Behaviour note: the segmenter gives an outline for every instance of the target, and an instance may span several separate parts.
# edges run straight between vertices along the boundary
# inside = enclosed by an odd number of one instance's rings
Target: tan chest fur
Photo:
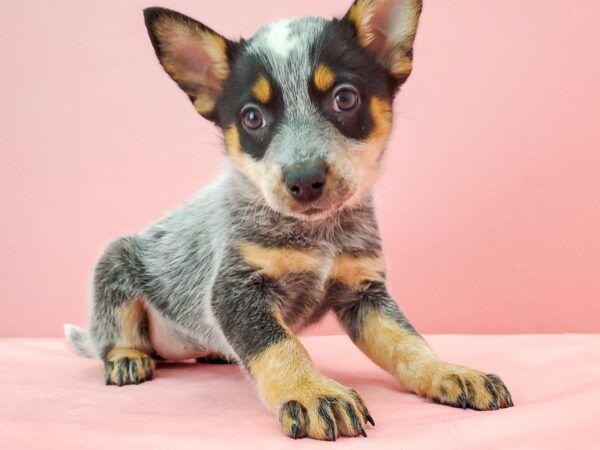
[[[286,247],[265,247],[255,243],[243,242],[238,245],[241,255],[248,265],[261,271],[266,275],[274,279],[279,279],[292,274],[307,273],[317,274],[324,285],[328,281],[338,281],[356,289],[363,281],[383,281],[385,270],[384,262],[381,255],[373,256],[358,256],[344,253],[336,254]]]

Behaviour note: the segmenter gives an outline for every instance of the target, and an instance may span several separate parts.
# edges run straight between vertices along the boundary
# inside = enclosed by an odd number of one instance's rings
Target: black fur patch
[[[394,300],[390,297],[384,284],[380,282],[370,282],[365,284],[358,290],[353,292],[340,282],[332,282],[327,292],[326,301],[331,304],[341,323],[347,331],[354,343],[360,339],[363,320],[370,311],[378,311],[393,320],[400,326],[408,332],[417,336],[419,335],[415,329],[398,307]]]
[[[230,258],[237,260],[230,270],[223,273],[216,281],[213,289],[212,306],[216,318],[228,341],[235,350],[245,366],[253,356],[257,355],[272,345],[288,338],[286,333],[274,316],[272,306],[274,302],[281,302],[285,294],[278,282],[270,279],[252,269],[239,269],[245,265],[238,257],[232,254]]]
[[[378,62],[374,54],[362,48],[359,43],[355,27],[350,21],[344,19],[340,20],[334,19],[325,26],[322,37],[311,49],[310,54],[316,68],[321,62],[334,71],[336,83],[327,92],[319,92],[310,78],[308,88],[314,102],[327,120],[331,122],[341,133],[350,138],[360,140],[367,138],[374,129],[374,121],[370,111],[370,101],[374,96],[391,102],[399,85],[386,68]],[[332,104],[335,87],[343,83],[349,83],[358,89],[361,101],[359,107],[354,111],[341,113],[333,111]]]
[[[374,121],[370,109],[370,98],[377,97],[391,102],[400,84],[383,65],[379,63],[375,55],[360,46],[354,25],[347,19],[334,19],[326,24],[321,37],[317,39],[309,50],[309,56],[313,70],[322,62],[332,69],[336,77],[336,86],[342,83],[350,83],[358,89],[361,99],[361,104],[357,110],[347,113],[335,113],[332,108],[333,88],[326,92],[319,92],[315,87],[311,75],[306,86],[298,86],[298,89],[307,89],[313,102],[326,120],[330,121],[341,133],[350,138],[359,140],[368,138],[374,127]],[[277,126],[284,113],[283,99],[280,86],[272,76],[268,63],[257,54],[246,51],[249,42],[243,40],[232,46],[231,72],[217,101],[213,119],[217,125],[224,129],[234,123],[239,133],[242,149],[256,159],[261,159],[266,151],[277,130]],[[250,102],[261,110],[269,125],[263,129],[256,131],[246,130],[241,121],[241,109]],[[263,105],[253,97],[252,89],[261,74],[269,81],[273,92],[269,104]]]
[[[234,124],[238,128],[242,150],[249,154],[256,159],[261,159],[268,147],[276,131],[276,125],[283,114],[283,104],[280,89],[276,82],[272,77],[264,64],[257,55],[244,51],[247,43],[242,41],[237,52],[237,56],[232,64],[230,77],[225,82],[222,94],[217,101],[215,109],[215,121],[222,129]],[[242,125],[241,109],[248,104],[252,104],[260,109],[269,126],[256,131],[249,131]],[[268,103],[263,105],[253,96],[253,87],[261,75],[267,79],[272,89],[272,94]]]

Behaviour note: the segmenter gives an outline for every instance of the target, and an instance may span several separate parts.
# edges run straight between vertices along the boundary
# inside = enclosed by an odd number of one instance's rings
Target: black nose
[[[293,165],[284,170],[283,179],[288,191],[293,198],[300,202],[310,202],[315,200],[322,195],[326,181],[327,173],[327,167],[325,163],[302,163]]]

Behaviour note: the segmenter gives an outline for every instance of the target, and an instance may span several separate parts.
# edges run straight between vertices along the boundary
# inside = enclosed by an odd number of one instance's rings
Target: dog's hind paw
[[[104,368],[104,375],[106,384],[121,386],[132,384],[138,384],[152,379],[155,366],[153,359],[144,353],[136,349],[114,348],[108,353]]]

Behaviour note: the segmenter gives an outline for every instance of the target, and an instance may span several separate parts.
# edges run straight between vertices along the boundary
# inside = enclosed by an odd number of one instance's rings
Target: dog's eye
[[[257,130],[266,126],[266,122],[260,110],[255,106],[246,106],[242,111],[242,121],[245,127],[250,130]]]
[[[356,108],[359,102],[359,97],[358,93],[355,88],[349,85],[342,85],[335,90],[333,97],[333,107],[334,111],[339,112],[346,112],[351,111]]]

